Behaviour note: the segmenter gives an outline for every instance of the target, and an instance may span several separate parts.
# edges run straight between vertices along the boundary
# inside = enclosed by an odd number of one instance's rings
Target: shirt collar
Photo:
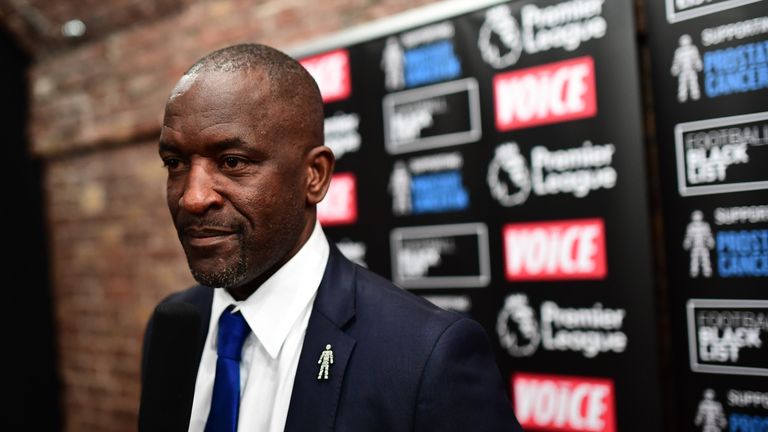
[[[224,289],[215,289],[212,307],[212,317],[218,321],[218,318],[228,305],[236,305],[234,311],[240,311],[254,334],[270,356],[276,359],[290,331],[297,323],[308,305],[313,301],[324,273],[329,254],[329,245],[320,225],[316,223],[312,233],[301,249],[268,279],[250,296],[246,300],[238,302]]]

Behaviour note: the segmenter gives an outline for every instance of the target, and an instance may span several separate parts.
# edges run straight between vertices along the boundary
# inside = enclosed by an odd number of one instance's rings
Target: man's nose
[[[179,201],[180,207],[191,214],[201,214],[206,212],[209,208],[216,207],[221,207],[223,204],[223,198],[216,189],[215,168],[208,166],[204,163],[192,163],[189,170],[184,191]]]

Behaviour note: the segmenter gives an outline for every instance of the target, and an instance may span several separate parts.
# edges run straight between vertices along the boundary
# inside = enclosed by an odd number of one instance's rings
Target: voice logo
[[[512,387],[515,415],[523,428],[552,431],[564,431],[615,432],[615,394],[613,381],[608,379],[522,373],[518,373],[512,376]]]
[[[351,93],[351,81],[349,55],[348,51],[342,49],[302,59],[300,62],[314,78],[318,85],[324,103],[334,102],[343,100],[349,97]]]
[[[604,220],[598,218],[508,224],[503,227],[506,278],[511,281],[528,280],[604,279],[607,273]]]
[[[351,224],[357,222],[357,202],[356,179],[353,173],[338,173],[333,175],[329,189],[324,199],[317,205],[317,215],[320,222],[325,226]]]
[[[496,127],[500,132],[593,117],[597,114],[596,87],[593,58],[587,56],[499,74],[493,79]]]

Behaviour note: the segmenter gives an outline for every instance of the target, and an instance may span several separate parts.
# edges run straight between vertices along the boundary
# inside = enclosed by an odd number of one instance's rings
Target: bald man
[[[168,172],[167,203],[193,277],[200,283],[163,301],[195,304],[204,318],[189,431],[520,431],[483,329],[475,322],[436,307],[345,259],[327,240],[316,218],[316,206],[326,194],[334,165],[333,152],[323,145],[323,103],[315,82],[301,65],[281,52],[262,45],[247,44],[225,48],[203,57],[180,79],[167,102],[158,151]],[[145,364],[152,347],[145,336]],[[224,367],[235,377],[225,381]],[[233,400],[220,397],[228,392],[235,395]]]

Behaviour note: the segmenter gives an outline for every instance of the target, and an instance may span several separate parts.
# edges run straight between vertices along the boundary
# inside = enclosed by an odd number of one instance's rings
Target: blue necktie
[[[250,329],[241,313],[230,313],[234,306],[229,306],[222,314],[219,319],[216,369],[210,413],[205,428],[205,432],[236,432],[238,419],[240,396],[240,366],[241,354],[244,341],[250,333]]]

